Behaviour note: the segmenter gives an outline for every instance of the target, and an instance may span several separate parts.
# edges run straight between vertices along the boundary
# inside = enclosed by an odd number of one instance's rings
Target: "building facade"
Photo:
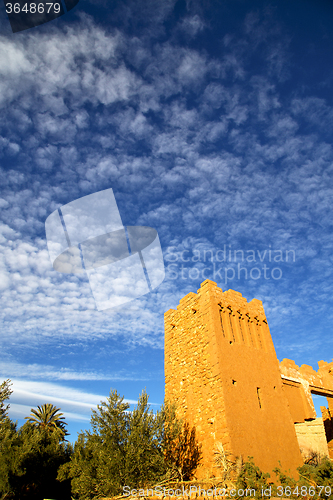
[[[212,281],[205,280],[196,294],[191,292],[181,300],[177,310],[168,310],[165,315],[165,386],[166,398],[177,403],[179,415],[195,426],[198,440],[202,445],[203,457],[202,464],[198,470],[198,477],[211,477],[218,474],[214,464],[214,450],[219,442],[231,457],[241,456],[245,461],[249,455],[263,471],[270,472],[280,464],[282,468],[295,476],[297,467],[303,463],[301,452],[315,443],[328,455],[327,444],[323,423],[317,422],[317,427],[309,430],[307,423],[316,419],[310,392],[319,393],[331,397],[333,378],[329,373],[330,365],[322,363],[320,375],[310,367],[300,369],[291,361],[285,360],[279,365],[261,301],[254,299],[249,303],[240,293],[232,290],[224,292]],[[333,405],[329,404],[326,427],[330,426],[330,410],[333,414]],[[295,424],[303,424],[297,431]],[[310,446],[309,434],[313,442]]]

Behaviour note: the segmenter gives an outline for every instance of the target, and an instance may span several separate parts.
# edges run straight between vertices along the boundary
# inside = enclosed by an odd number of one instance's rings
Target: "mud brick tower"
[[[169,310],[165,315],[165,368],[166,398],[175,402],[179,409],[179,415],[186,418],[191,425],[195,425],[198,439],[202,444],[203,460],[198,472],[197,477],[220,475],[214,465],[214,448],[221,442],[225,450],[235,457],[241,455],[245,461],[250,455],[263,471],[270,472],[281,463],[282,469],[296,476],[296,468],[303,463],[295,432],[294,424],[283,388],[279,365],[261,301],[254,299],[248,303],[241,293],[231,290],[224,292],[212,281],[205,280],[196,294],[191,292],[181,300],[177,310]]]

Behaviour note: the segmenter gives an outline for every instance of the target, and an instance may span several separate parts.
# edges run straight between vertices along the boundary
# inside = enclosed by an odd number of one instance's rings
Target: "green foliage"
[[[187,481],[192,479],[195,471],[199,464],[202,456],[201,449],[197,442],[195,427],[191,429],[188,423],[177,417],[176,412],[176,406],[172,403],[166,401],[157,415],[159,419],[161,442],[161,447],[164,458],[164,473],[165,479]]]
[[[127,441],[124,447],[126,484],[140,485],[151,481],[155,481],[160,479],[164,472],[164,461],[162,452],[162,440],[161,427],[162,415],[159,413],[155,416],[148,406],[148,396],[144,391],[139,398],[137,407],[131,413],[127,414],[128,420],[128,430]]]
[[[0,497],[1,499],[6,497],[10,491],[9,475],[13,473],[11,472],[17,470],[17,463],[15,451],[17,446],[16,443],[16,425],[9,418],[7,412],[9,408],[9,404],[5,405],[4,403],[10,396],[12,392],[10,388],[11,383],[9,378],[0,384]]]
[[[99,443],[88,433],[83,433],[79,435],[74,447],[74,452],[71,458],[71,461],[61,466],[58,472],[58,480],[61,481],[71,480],[71,486],[72,494],[83,500],[90,498],[98,494],[99,490],[100,480],[103,482],[102,474],[103,466],[100,460],[100,456]],[[102,485],[102,490],[106,487]]]
[[[254,489],[256,493],[256,497],[261,495],[261,488],[267,489],[269,486],[268,480],[270,477],[270,473],[264,473],[254,464],[253,457],[249,457],[248,456],[249,460],[245,462],[242,466],[241,470],[236,482],[236,489]]]
[[[197,444],[195,427],[190,428],[188,422],[185,422],[181,431],[177,437],[169,442],[168,446],[166,446],[165,457],[169,465],[169,469],[176,472],[178,477],[176,477],[182,481],[190,481],[193,477],[195,471],[201,460],[202,455],[201,450],[201,446]]]
[[[71,452],[71,446],[62,442],[62,434],[60,430],[51,433],[44,429],[36,428],[29,423],[25,423],[17,432],[14,427],[8,428],[6,437],[1,441],[0,472],[1,470],[0,493],[3,498],[16,500],[57,497],[70,499],[70,483],[60,483],[56,479],[59,466],[69,460]]]
[[[10,420],[7,414],[8,407],[3,404],[12,392],[10,388],[10,381],[7,380],[0,385],[0,500],[30,500],[38,498],[57,497],[63,500],[70,499],[70,481],[61,483],[56,479],[59,466],[68,461],[72,452],[72,448],[68,443],[64,443],[64,422],[59,410],[51,405],[43,405],[41,409],[41,420],[39,425],[38,418],[33,423],[29,421],[17,430],[17,425]],[[39,413],[32,410],[37,418]],[[45,415],[49,417],[44,419]]]
[[[163,455],[161,451],[161,439],[159,432],[161,426],[159,420],[148,407],[148,397],[145,392],[140,396],[137,407],[132,412],[128,412],[129,404],[123,402],[123,398],[115,391],[111,391],[107,401],[102,403],[93,411],[91,420],[92,432],[82,433],[75,445],[74,454],[70,463],[61,468],[59,475],[59,479],[72,478],[72,491],[76,497],[82,499],[115,495],[122,491],[123,486],[127,485],[131,487],[144,484],[159,479],[163,473]]]
[[[273,469],[277,479],[272,483],[268,483],[269,474],[265,474],[254,464],[253,459],[250,457],[249,461],[244,463],[241,471],[237,479],[236,488],[241,489],[251,488],[255,489],[256,497],[262,497],[261,491],[262,487],[266,492],[269,487],[272,497],[287,497],[292,499],[305,498],[311,498],[315,500],[319,498],[333,500],[333,463],[327,458],[320,460],[313,460],[309,463],[298,468],[299,478],[297,481],[283,472],[279,468]]]
[[[293,488],[297,485],[297,481],[293,478],[289,476],[284,472],[282,472],[280,468],[279,468],[272,469],[276,476],[276,482],[280,485],[284,487],[288,486],[292,488]]]
[[[333,464],[330,460],[326,459],[324,459],[317,467],[315,473],[313,477],[314,481],[318,484],[326,486],[327,485],[332,485],[333,487]]]
[[[143,392],[139,398],[137,406],[132,412],[128,412],[129,406],[116,391],[111,391],[107,401],[100,404],[92,413],[91,421],[92,431],[81,433],[76,443],[71,461],[60,468],[58,480],[71,479],[72,493],[74,497],[83,500],[101,497],[110,497],[123,493],[123,487],[138,488],[153,484],[166,477],[169,472],[169,477],[177,470],[186,477],[190,477],[193,469],[197,464],[196,457],[198,453],[195,438],[195,431],[190,431],[188,426],[182,431],[182,423],[176,418],[175,409],[172,405],[165,404],[160,411],[155,414],[149,409],[147,393]]]
[[[307,494],[311,498],[316,499],[320,498],[333,499],[333,463],[326,457],[322,459],[319,457],[317,453],[312,453],[308,461],[309,462],[298,468],[299,478],[297,481],[283,473],[278,469],[273,470],[276,474],[278,483],[284,488],[282,489],[274,486],[274,493],[280,495],[282,491],[287,492],[290,498],[299,498],[299,496],[303,497]]]
[[[26,420],[33,425],[41,429],[45,429],[49,432],[58,431],[58,435],[61,434],[63,439],[68,434],[65,427],[67,424],[64,419],[63,413],[60,412],[60,409],[49,403],[41,406],[42,407],[38,406],[38,410],[31,409],[31,413],[29,417],[25,417]]]
[[[17,451],[19,445],[19,441],[16,429],[16,425],[8,419],[1,421],[0,428],[0,499],[7,498],[7,496],[11,491],[10,478],[19,471],[19,463]]]
[[[315,485],[317,493],[319,490],[317,486],[331,486],[331,495],[327,495],[328,489],[322,491],[320,497],[333,500],[333,465],[332,461],[327,458],[322,459],[324,460],[319,461],[318,465],[306,464],[299,468],[299,473],[303,484],[308,484]]]
[[[177,418],[175,406],[167,403],[155,415],[149,407],[147,394],[143,392],[139,398],[137,407],[130,412],[128,403],[115,391],[91,413],[91,430],[80,434],[73,450],[65,440],[66,431],[64,417],[60,410],[51,404],[44,404],[36,410],[32,409],[26,423],[19,429],[7,416],[8,407],[4,403],[11,393],[9,379],[0,385],[0,500],[24,500],[50,498],[70,499],[72,495],[82,500],[116,495],[123,492],[123,487],[137,488],[145,487],[166,479],[188,480],[192,478],[194,471],[200,460],[201,453],[195,438],[195,429]]]
[[[183,425],[183,421],[177,417],[176,412],[176,408],[175,404],[166,401],[159,412],[157,413],[159,425],[159,433],[162,438],[161,442],[163,448],[165,452],[171,447],[174,442],[179,436],[182,430]]]
[[[0,388],[0,425],[5,418],[8,418],[7,412],[9,408],[9,404],[5,406],[4,401],[6,401],[10,396],[12,392],[11,388],[10,390],[11,381],[8,379],[1,383]]]

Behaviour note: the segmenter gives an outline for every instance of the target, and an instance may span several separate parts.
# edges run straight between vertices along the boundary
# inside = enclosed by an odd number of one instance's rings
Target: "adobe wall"
[[[203,465],[200,476],[213,477],[212,461],[213,449],[216,442],[221,442],[226,447],[230,449],[230,438],[226,418],[224,394],[222,381],[220,377],[217,341],[211,333],[210,297],[210,289],[202,286],[202,293],[198,294],[190,293],[180,301],[177,311],[169,310],[165,315],[165,391],[166,399],[176,402],[179,409],[179,416],[187,419],[191,425],[195,425],[198,439],[203,445]]]
[[[325,430],[322,418],[316,418],[316,419],[295,424],[295,428],[298,442],[304,460],[310,456],[311,452],[315,452],[322,456],[329,456],[327,440],[326,439]]]
[[[333,411],[325,407],[321,407],[321,409],[325,431],[328,448],[329,457],[333,460]]]
[[[297,428],[302,429],[301,448],[308,449],[319,447],[313,441],[312,431],[305,432],[306,428],[311,429],[311,426],[298,425],[316,418],[316,414],[312,399],[312,394],[322,395],[326,397],[328,404],[328,408],[321,407],[324,431],[326,435],[326,442],[328,446],[328,451],[329,457],[333,459],[333,362],[329,363],[322,361],[318,361],[319,368],[317,372],[310,366],[305,364],[300,367],[297,366],[293,360],[285,359],[280,363],[280,370],[284,391],[288,400],[289,405],[293,420]],[[321,446],[321,454],[327,454],[327,448]]]
[[[253,455],[256,464],[264,471],[270,472],[281,462],[282,468],[296,476],[296,469],[302,462],[293,422],[282,383],[278,362],[261,301],[254,299],[249,303],[237,292],[230,290],[223,292],[213,281],[205,280],[196,294],[191,293],[182,299],[176,310],[169,310],[165,315],[165,364],[166,398],[178,403],[180,415],[196,426],[198,438],[203,445],[203,463],[199,475],[218,475],[213,462],[213,450],[218,441],[234,456],[242,455],[243,459]]]

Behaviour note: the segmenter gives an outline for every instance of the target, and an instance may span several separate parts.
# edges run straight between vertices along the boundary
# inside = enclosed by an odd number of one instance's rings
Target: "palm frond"
[[[45,428],[51,431],[58,429],[63,433],[63,436],[67,435],[65,417],[60,411],[60,409],[49,403],[37,406],[37,410],[31,408],[31,413],[29,417],[24,418],[33,425],[39,428]]]

